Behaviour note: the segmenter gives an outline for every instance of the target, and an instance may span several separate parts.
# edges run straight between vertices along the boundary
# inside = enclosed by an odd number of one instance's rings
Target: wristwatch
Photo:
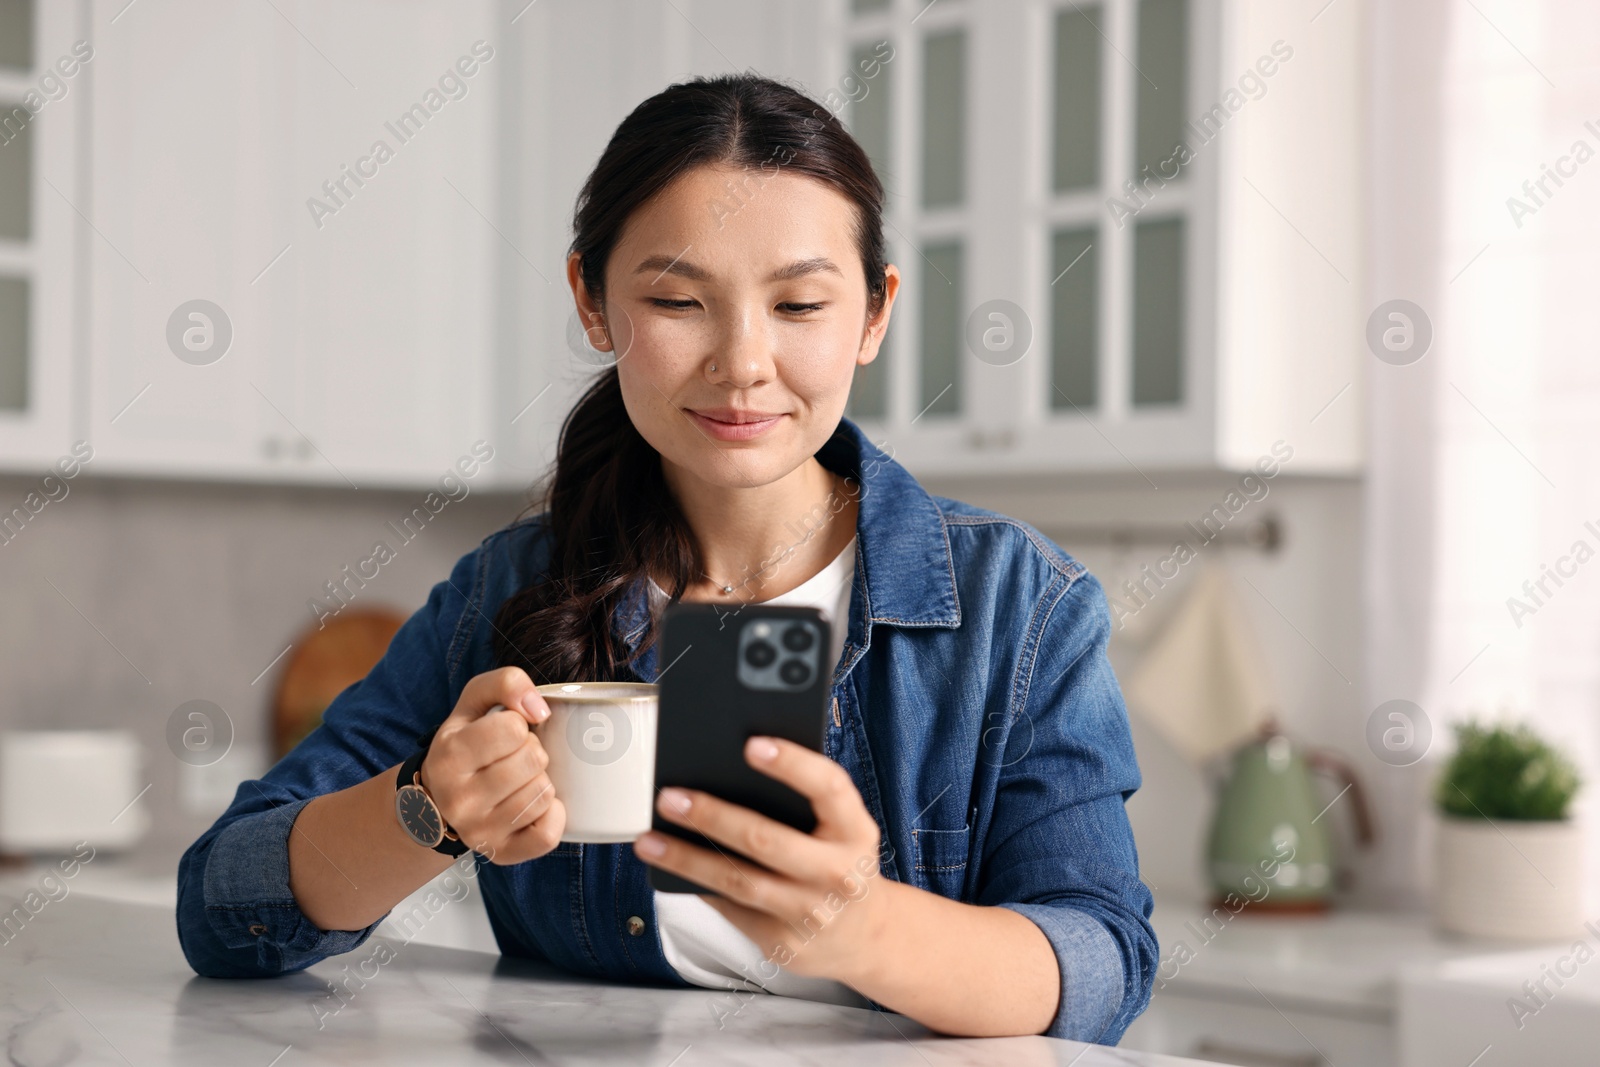
[[[419,750],[401,766],[398,774],[395,808],[399,822],[409,837],[419,845],[452,857],[459,856],[468,851],[468,846],[445,820],[437,805],[420,781],[420,769],[437,730],[436,726],[421,740]]]

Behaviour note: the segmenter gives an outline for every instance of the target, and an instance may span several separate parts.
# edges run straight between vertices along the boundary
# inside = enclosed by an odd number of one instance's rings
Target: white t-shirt
[[[656,892],[654,896],[661,942],[666,959],[684,980],[705,988],[759,990],[786,996],[866,1008],[872,1005],[857,992],[840,982],[794,974],[767,960],[759,947],[697,894]],[[832,630],[832,665],[840,661],[846,634],[850,597],[855,570],[856,542],[854,536],[844,550],[819,573],[795,589],[759,603],[817,607],[830,622]],[[652,608],[659,611],[667,596],[652,580],[650,588]]]

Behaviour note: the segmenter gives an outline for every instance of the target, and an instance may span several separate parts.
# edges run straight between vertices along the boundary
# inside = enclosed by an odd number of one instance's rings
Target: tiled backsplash
[[[387,524],[410,512],[423,496],[418,492],[260,487],[84,477],[0,550],[0,581],[7,593],[0,614],[0,729],[119,727],[133,729],[143,745],[152,828],[147,846],[173,857],[209,823],[228,797],[204,815],[208,782],[214,800],[231,770],[256,774],[266,745],[270,698],[282,661],[267,669],[300,630],[317,622],[312,600],[327,600],[324,584],[341,576],[341,568],[367,556],[376,540],[398,544]],[[526,495],[473,492],[434,515],[356,595],[353,604],[386,604],[409,615],[460,556],[524,509]],[[174,709],[190,700],[207,700],[223,708],[235,727],[235,750],[206,773],[181,764],[166,747],[166,724]],[[22,498],[31,483],[23,477],[0,477],[0,499]]]

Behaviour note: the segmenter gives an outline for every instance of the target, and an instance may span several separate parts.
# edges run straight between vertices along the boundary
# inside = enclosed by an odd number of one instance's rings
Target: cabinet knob
[[[1016,440],[1014,430],[1006,428],[990,432],[980,428],[973,428],[969,434],[969,441],[974,450],[1001,449],[1015,448]]]

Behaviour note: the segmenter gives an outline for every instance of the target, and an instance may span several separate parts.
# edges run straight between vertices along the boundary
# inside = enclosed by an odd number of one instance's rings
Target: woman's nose
[[[743,316],[739,321],[731,322],[723,332],[721,342],[707,361],[707,373],[714,382],[741,388],[746,388],[771,379],[775,371],[775,367],[770,340],[759,322]]]

